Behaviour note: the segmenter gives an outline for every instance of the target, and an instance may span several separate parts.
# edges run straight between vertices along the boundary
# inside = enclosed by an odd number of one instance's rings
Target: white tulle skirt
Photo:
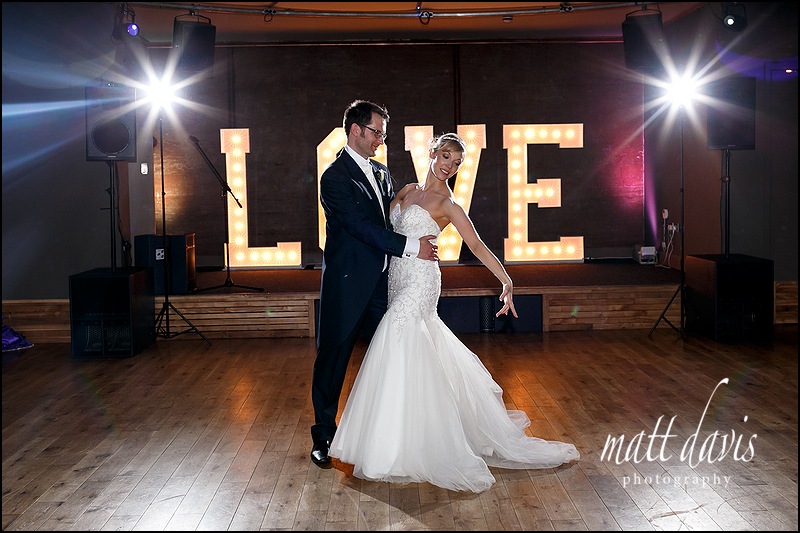
[[[488,466],[521,469],[551,468],[579,458],[578,450],[571,444],[530,437],[523,431],[531,422],[524,412],[506,410],[502,397],[502,390],[475,354],[467,348],[437,316],[410,318],[399,325],[390,309],[381,322],[370,344],[343,411],[329,454],[354,466],[354,476],[368,480],[402,483],[427,482],[450,490],[480,492],[488,488],[496,481]]]

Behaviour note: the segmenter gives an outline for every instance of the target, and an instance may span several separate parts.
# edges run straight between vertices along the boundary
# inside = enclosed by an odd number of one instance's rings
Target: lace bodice
[[[408,317],[435,315],[441,288],[441,273],[437,262],[414,258],[392,257],[389,268],[389,309],[398,328],[402,326]],[[413,204],[402,210],[398,204],[389,215],[395,231],[411,238],[417,239],[425,235],[439,235],[440,229],[429,213],[419,205]]]

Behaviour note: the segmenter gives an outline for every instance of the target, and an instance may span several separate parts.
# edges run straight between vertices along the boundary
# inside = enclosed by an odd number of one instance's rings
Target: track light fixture
[[[743,3],[733,2],[722,3],[722,6],[724,15],[723,18],[723,23],[725,27],[734,31],[742,31],[747,25],[746,9]]]
[[[115,22],[112,37],[116,42],[120,42],[127,36],[134,37],[138,36],[140,29],[138,25],[135,21],[135,11],[126,3],[119,4],[119,9],[115,17]]]
[[[428,25],[433,15],[433,13],[429,11],[419,11],[418,16],[419,20],[422,25]]]

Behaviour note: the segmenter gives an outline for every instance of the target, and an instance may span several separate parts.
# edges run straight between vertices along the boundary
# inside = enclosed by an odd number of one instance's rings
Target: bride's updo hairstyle
[[[432,151],[441,150],[451,152],[459,152],[466,153],[466,146],[464,141],[456,133],[446,133],[432,139],[430,143],[430,148]]]

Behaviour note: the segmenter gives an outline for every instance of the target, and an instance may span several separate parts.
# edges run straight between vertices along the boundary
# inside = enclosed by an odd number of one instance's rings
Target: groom
[[[347,144],[321,176],[320,195],[326,218],[326,241],[323,258],[317,340],[317,353],[312,376],[312,402],[316,421],[311,428],[312,443],[311,460],[322,468],[330,467],[329,447],[335,433],[339,400],[349,360],[356,341],[363,329],[372,335],[388,305],[388,263],[390,255],[414,257],[437,261],[436,246],[429,241],[436,237],[431,235],[415,240],[393,232],[389,220],[389,206],[394,195],[387,167],[371,159],[385,139],[389,115],[385,108],[369,101],[355,100],[344,112],[343,126],[347,137]]]

